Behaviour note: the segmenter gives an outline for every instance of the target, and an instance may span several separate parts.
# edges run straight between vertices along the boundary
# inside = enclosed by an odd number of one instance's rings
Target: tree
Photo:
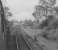
[[[33,24],[32,20],[25,20],[24,23],[24,25],[28,26],[32,26]]]
[[[4,7],[4,11],[7,19],[8,16],[12,16],[12,13],[8,11],[10,10],[8,7]]]
[[[49,14],[49,13],[53,14],[53,11],[55,11],[53,7],[55,5],[56,1],[57,0],[40,0],[39,3],[40,1],[39,5],[36,5],[35,7],[35,11],[33,12],[33,16],[36,17],[34,18],[38,20],[43,17],[47,17]],[[47,3],[48,3],[48,4],[47,5]]]
[[[36,21],[39,21],[38,25],[39,23],[41,27],[45,27],[43,25],[47,26],[45,25],[49,24],[46,22],[50,20],[49,17],[53,17],[54,18],[56,14],[56,10],[57,10],[54,6],[56,2],[56,0],[40,0],[39,3],[40,1],[39,5],[36,5],[35,7],[35,11],[33,13],[34,18],[35,16]],[[51,18],[51,20],[52,20],[52,19]]]
[[[56,0],[40,0],[40,2],[39,3],[44,6],[47,7],[52,7],[56,4]]]

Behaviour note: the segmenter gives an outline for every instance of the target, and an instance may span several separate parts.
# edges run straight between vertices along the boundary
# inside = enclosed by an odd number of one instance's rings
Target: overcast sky
[[[10,9],[10,10],[13,14],[14,15],[10,18],[8,19],[14,20],[18,20],[18,21],[26,19],[34,19],[32,15],[32,13],[34,10],[35,5],[37,5],[39,1],[40,0],[3,0],[5,6],[6,4]],[[57,4],[58,2],[58,0],[57,0]]]
[[[27,19],[32,19],[33,21],[34,17],[33,18],[32,13],[34,10],[35,5],[39,4],[38,3],[38,0],[3,0],[6,5],[10,8],[10,10],[13,14],[12,18],[9,19],[16,20],[20,20],[18,21],[22,20]]]

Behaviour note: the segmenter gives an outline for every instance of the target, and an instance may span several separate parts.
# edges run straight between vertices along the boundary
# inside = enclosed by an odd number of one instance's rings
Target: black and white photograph
[[[58,50],[58,31],[57,33],[58,29],[58,0],[0,0],[0,50]]]

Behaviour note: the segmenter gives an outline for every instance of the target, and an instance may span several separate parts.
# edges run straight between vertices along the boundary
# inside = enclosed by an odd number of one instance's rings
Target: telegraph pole
[[[3,5],[1,0],[0,1],[0,11],[1,23],[1,32],[4,36],[5,32],[5,30],[6,26],[5,28],[6,24],[6,21],[4,11]],[[3,38],[4,40],[4,37]]]
[[[1,10],[0,10],[1,22],[1,32],[4,36],[4,41],[6,39],[6,35],[10,33],[9,28],[7,25],[8,25],[8,20],[7,22],[6,18],[3,5],[1,0],[0,1],[0,6]]]
[[[1,28],[2,34],[4,32],[4,28],[5,18],[4,11],[2,3],[2,1],[0,0],[0,6],[1,10],[0,10],[1,22]]]

